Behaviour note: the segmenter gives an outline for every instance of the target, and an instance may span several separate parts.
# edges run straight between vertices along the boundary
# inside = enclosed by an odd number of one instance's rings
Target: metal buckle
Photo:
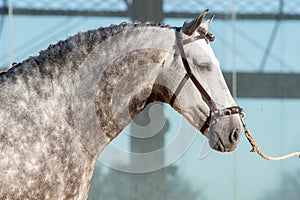
[[[238,106],[232,106],[234,107],[230,107],[220,110],[215,110],[211,112],[212,119],[213,118],[215,118],[228,117],[232,115],[237,114],[244,115],[243,109]]]

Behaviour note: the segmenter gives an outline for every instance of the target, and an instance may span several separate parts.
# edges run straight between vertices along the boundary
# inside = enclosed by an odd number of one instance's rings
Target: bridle
[[[177,45],[179,49],[182,60],[186,73],[171,98],[169,103],[172,107],[178,95],[187,81],[188,81],[190,78],[200,93],[204,101],[208,106],[210,110],[209,116],[206,119],[200,130],[203,135],[208,128],[216,123],[218,119],[226,116],[230,116],[235,114],[239,114],[246,136],[252,147],[251,152],[256,152],[262,157],[268,160],[283,160],[295,156],[300,156],[300,152],[294,152],[283,156],[275,157],[266,156],[259,148],[252,136],[246,125],[245,121],[245,114],[242,108],[238,106],[234,106],[223,109],[218,109],[216,104],[194,75],[192,71],[186,58],[185,52],[183,46],[186,44],[190,43],[199,39],[205,39],[211,41],[215,40],[214,39],[213,35],[203,30],[200,30],[200,35],[199,35],[183,40],[180,32],[181,28],[176,28],[176,37]]]
[[[181,31],[180,33],[181,28],[176,28],[176,39],[177,45],[179,49],[180,54],[186,73],[171,98],[169,103],[172,107],[175,101],[175,100],[182,89],[186,82],[190,79],[196,87],[200,93],[204,101],[208,106],[210,110],[210,113],[200,130],[203,135],[208,128],[216,123],[216,120],[225,116],[230,116],[236,114],[243,115],[243,111],[241,107],[237,106],[234,106],[223,109],[218,109],[216,104],[211,97],[204,88],[194,75],[188,62],[186,58],[186,55],[183,46],[199,39],[213,40],[212,36],[211,34],[207,35],[208,34],[202,32],[198,35],[184,40],[183,41]]]

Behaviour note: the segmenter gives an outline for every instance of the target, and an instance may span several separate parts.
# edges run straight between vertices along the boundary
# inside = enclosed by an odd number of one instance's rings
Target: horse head
[[[169,101],[170,105],[183,115],[191,124],[203,133],[209,140],[210,146],[217,151],[226,152],[232,151],[236,148],[239,141],[242,130],[240,119],[243,110],[237,106],[227,86],[221,71],[219,62],[210,46],[209,41],[214,41],[214,36],[208,30],[212,18],[203,23],[201,23],[207,12],[206,9],[199,17],[189,22],[185,22],[183,26],[176,29],[176,47],[173,65],[181,72],[182,79],[177,80],[177,87],[173,93]]]

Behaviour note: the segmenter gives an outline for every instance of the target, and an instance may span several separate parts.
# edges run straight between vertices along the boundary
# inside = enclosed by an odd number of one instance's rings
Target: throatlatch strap
[[[184,77],[179,84],[175,92],[171,98],[170,103],[170,104],[172,107],[174,103],[176,98],[177,98],[178,95],[181,90],[189,78],[190,78],[191,74],[187,73],[186,73]]]

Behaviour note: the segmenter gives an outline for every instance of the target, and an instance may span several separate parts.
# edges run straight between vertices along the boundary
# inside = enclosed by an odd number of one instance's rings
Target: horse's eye
[[[224,113],[224,115],[228,116],[231,115],[231,111],[230,110],[226,110]]]
[[[211,71],[210,70],[210,65],[207,63],[203,63],[195,65],[201,70]]]

